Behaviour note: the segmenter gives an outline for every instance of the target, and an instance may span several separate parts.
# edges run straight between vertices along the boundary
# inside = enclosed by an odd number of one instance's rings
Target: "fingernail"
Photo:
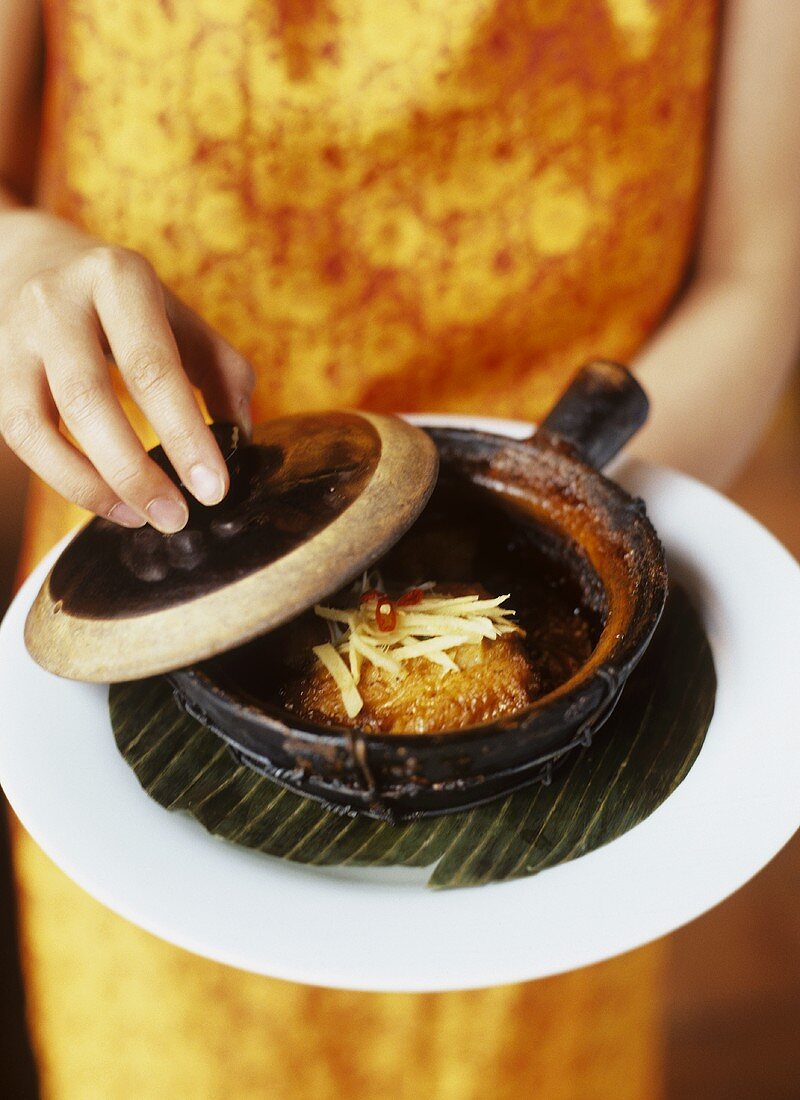
[[[126,528],[139,528],[145,525],[146,520],[141,516],[132,508],[123,502],[119,502],[110,509],[108,513],[108,518],[114,522]]]
[[[173,533],[183,528],[188,518],[188,509],[185,504],[179,503],[173,499],[160,497],[155,499],[149,503],[146,510],[153,525],[164,533]]]
[[[207,505],[213,505],[219,503],[225,494],[225,486],[223,480],[219,474],[208,466],[201,464],[197,464],[190,469],[189,476],[189,481],[192,491],[198,500]]]

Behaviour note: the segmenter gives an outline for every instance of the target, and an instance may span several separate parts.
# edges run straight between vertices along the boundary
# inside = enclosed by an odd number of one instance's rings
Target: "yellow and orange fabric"
[[[43,203],[97,235],[145,252],[165,282],[252,359],[258,371],[257,415],[332,406],[487,413],[537,418],[582,361],[596,355],[629,360],[657,324],[680,285],[691,250],[701,187],[717,15],[713,0],[182,0],[45,0],[48,56],[41,189]],[[60,1100],[261,1097],[322,1100],[358,1096],[468,1100],[490,1091],[495,1098],[648,1100],[658,1094],[657,948],[545,982],[463,994],[371,995],[311,989],[235,972],[172,948],[114,916],[81,892],[18,829],[16,860],[31,1021],[46,1095]],[[23,567],[27,570],[78,515],[38,484],[32,494]]]

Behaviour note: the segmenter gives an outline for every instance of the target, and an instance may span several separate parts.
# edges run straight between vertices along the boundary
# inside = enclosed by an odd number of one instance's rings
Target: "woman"
[[[124,525],[176,531],[187,518],[184,500],[148,459],[132,425],[160,438],[194,496],[209,505],[225,494],[227,474],[191,390],[199,386],[211,413],[249,423],[253,387],[255,417],[334,404],[538,417],[582,360],[598,355],[633,361],[653,400],[653,417],[636,450],[721,485],[750,452],[788,373],[796,341],[800,263],[800,64],[792,46],[800,33],[800,7],[738,0],[725,6],[712,155],[704,156],[718,26],[714,0],[529,0],[360,4],[353,0],[49,0],[45,5],[46,68],[38,209],[22,208],[32,177],[39,13],[35,0],[7,0],[0,18],[0,172],[6,191],[0,221],[0,427],[6,440],[43,480],[32,491],[24,566],[26,571],[79,514],[56,495]],[[54,1097],[454,1097],[653,1097],[657,1092],[657,949],[545,982],[470,993],[427,996],[342,994],[244,975],[178,951],[129,926],[82,894],[19,831],[15,851],[31,1018],[45,1093]],[[698,235],[704,166],[708,199]]]

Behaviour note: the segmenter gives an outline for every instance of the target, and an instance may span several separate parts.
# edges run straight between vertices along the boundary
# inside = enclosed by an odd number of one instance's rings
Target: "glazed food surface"
[[[540,693],[539,677],[519,635],[508,635],[458,646],[448,651],[458,668],[447,672],[422,656],[405,661],[400,677],[367,661],[363,666],[358,684],[364,707],[354,718],[348,717],[342,694],[328,670],[318,662],[310,666],[301,653],[299,675],[289,679],[280,693],[287,709],[317,723],[358,728],[369,733],[424,733],[479,724],[524,710]],[[436,590],[430,595],[460,596],[474,594],[485,600],[490,594],[478,586],[451,585]]]
[[[311,647],[328,640],[327,626],[312,613],[205,666],[211,675],[255,703],[287,711],[320,726],[359,728],[367,733],[427,733],[467,727],[518,713],[569,679],[585,663],[600,636],[605,614],[605,597],[596,576],[578,552],[529,520],[510,516],[474,488],[468,492],[445,482],[440,485],[422,517],[378,566],[387,591],[397,593],[430,579],[444,592],[510,593],[509,603],[526,637],[512,634],[478,645],[465,645],[453,653],[461,670],[447,673],[423,660],[408,661],[405,676],[394,678],[372,665],[365,666],[359,686],[365,709],[354,719],[347,719],[341,695],[328,672],[315,659]],[[339,602],[345,607],[348,594],[339,594]]]

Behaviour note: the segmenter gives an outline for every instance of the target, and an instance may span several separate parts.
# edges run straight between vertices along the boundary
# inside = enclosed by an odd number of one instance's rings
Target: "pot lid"
[[[255,429],[252,442],[240,444],[238,429],[229,425],[212,426],[231,472],[231,489],[222,504],[208,508],[189,499],[190,518],[182,532],[164,536],[149,526],[130,531],[100,517],[90,521],[66,547],[46,579],[27,618],[25,640],[32,657],[47,670],[72,679],[107,682],[137,679],[183,667],[235,647],[288,621],[371,566],[409,528],[425,506],[435,483],[439,457],[428,434],[397,417],[347,411],[291,416],[266,422]],[[163,450],[157,446],[150,455],[177,481]]]

